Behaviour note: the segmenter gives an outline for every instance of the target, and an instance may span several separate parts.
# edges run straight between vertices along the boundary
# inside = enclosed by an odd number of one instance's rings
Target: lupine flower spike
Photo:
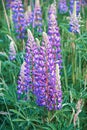
[[[56,10],[56,3],[54,3],[50,5],[48,12],[48,16],[50,16],[52,14],[54,14],[56,16],[57,11]],[[49,18],[50,18],[51,17],[49,17]]]
[[[80,12],[81,5],[79,0],[70,0],[70,14],[72,14],[74,9],[74,2],[76,2],[76,14],[77,16]]]
[[[27,94],[31,88],[32,86],[32,80],[31,76],[32,72],[31,68],[32,64],[32,55],[31,50],[32,44],[33,40],[32,42],[33,39],[31,38],[33,38],[29,30],[28,31],[28,38],[27,43],[25,49],[26,53],[25,51],[25,57],[23,65],[21,66],[20,75],[19,76],[17,90],[18,88],[17,92],[18,90],[18,97],[20,100],[21,96],[23,97],[24,95],[25,99],[29,98],[27,96]]]
[[[18,99],[21,99],[21,97],[25,99],[27,98],[27,94],[28,90],[26,86],[26,81],[25,68],[25,64],[26,66],[25,60],[21,66],[20,73],[18,78],[18,82],[17,91]]]
[[[40,5],[40,1],[38,0],[36,0],[35,3],[34,15],[33,22],[33,27],[35,28],[36,27],[37,28],[37,32],[42,33],[42,14]]]
[[[68,11],[68,7],[66,1],[67,0],[59,0],[58,7],[59,13],[63,14],[67,12]]]
[[[33,22],[33,13],[31,9],[31,6],[28,6],[28,8],[25,13],[25,18],[27,26],[30,26]]]
[[[74,8],[73,12],[70,17],[70,32],[76,33],[80,33],[80,16],[78,15],[77,17],[76,10],[76,5],[77,5],[75,0],[74,4]]]
[[[34,71],[35,57],[37,56],[36,53],[38,53],[35,41],[33,36],[30,30],[28,30],[28,38],[26,46],[25,62],[26,63],[25,68],[26,82],[26,86],[28,86],[28,89],[32,91],[34,90],[33,79],[34,81],[34,73],[33,75]]]
[[[12,17],[13,17],[14,28],[17,34],[17,38],[19,39],[23,39],[25,37],[26,25],[24,17],[24,12],[23,5],[21,0],[16,0],[13,2],[11,2],[11,6],[13,15]]]
[[[61,108],[62,96],[60,80],[59,76],[57,73],[58,77],[56,77],[56,64],[54,58],[54,56],[51,44],[50,44],[47,34],[43,32],[43,40],[42,45],[39,51],[39,60],[38,58],[35,72],[35,93],[37,101],[36,101],[38,105],[47,107],[49,111],[50,110],[54,110],[59,109]],[[57,78],[57,83],[56,81]]]
[[[16,56],[16,49],[15,44],[12,40],[9,47],[9,59],[12,60],[10,61],[15,60]]]
[[[59,29],[57,25],[56,15],[55,15],[54,11],[54,7],[53,5],[53,10],[49,15],[48,17],[51,19],[48,19],[48,34],[50,43],[52,46],[55,57],[55,61],[58,61],[59,67],[60,69],[62,67],[61,64],[62,63],[61,56],[62,58],[61,54],[61,50],[60,45],[61,47],[60,40],[60,36]],[[52,6],[51,7],[52,9]]]
[[[59,73],[59,66],[55,61],[55,57],[52,46],[51,46],[50,42],[46,33],[43,33],[43,39],[44,43],[42,44],[45,44],[45,49],[46,47],[45,51],[46,49],[45,55],[46,59],[45,62],[46,66],[45,64],[46,68],[46,83],[45,81],[46,85],[46,107],[50,110],[52,110],[61,109],[62,97],[61,85]],[[58,67],[58,70],[57,69]]]

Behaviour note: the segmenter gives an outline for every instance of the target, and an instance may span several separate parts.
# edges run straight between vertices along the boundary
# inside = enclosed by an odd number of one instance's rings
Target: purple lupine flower
[[[26,85],[24,86],[26,86],[28,90],[32,88],[32,76],[31,78],[32,72],[32,44],[34,40],[34,39],[30,31],[28,29],[28,38],[27,43],[25,49],[25,64],[26,62],[25,67],[25,74],[26,78],[25,79]]]
[[[37,32],[42,33],[42,13],[40,5],[40,1],[38,0],[36,0],[35,3],[34,13],[33,24],[34,29],[36,27],[37,28]]]
[[[36,101],[38,105],[47,107],[49,111],[50,110],[54,110],[59,109],[61,108],[62,98],[61,85],[59,75],[57,74],[59,76],[56,76],[56,63],[55,63],[53,50],[48,38],[47,34],[45,33],[43,33],[43,40],[42,45],[39,50],[39,56],[35,56],[37,57],[35,67],[35,79],[34,83],[35,87],[33,88],[35,88],[34,92],[36,96]],[[57,82],[56,80],[57,78]]]
[[[18,99],[20,99],[22,95],[25,99],[25,95],[27,90],[26,91],[25,80],[25,63],[26,65],[25,60],[21,66],[20,73],[19,72],[18,83],[17,81],[18,84],[17,89],[17,93]]]
[[[62,62],[61,57],[62,57],[60,53],[61,51],[60,45],[61,47],[60,40],[60,36],[59,29],[57,25],[56,15],[55,17],[54,12],[51,12],[51,15],[50,13],[48,17],[51,19],[48,19],[48,34],[50,43],[52,46],[55,57],[55,61],[58,61],[59,67],[59,68],[63,67],[61,65]]]
[[[33,13],[31,9],[31,6],[28,6],[28,9],[25,13],[25,18],[27,26],[30,26],[33,22]]]
[[[59,0],[58,5],[59,13],[63,14],[67,12],[68,11],[68,7],[66,1],[67,0]]]
[[[46,87],[46,107],[50,110],[52,110],[61,109],[62,97],[61,84],[59,74],[58,72],[57,74],[56,65],[54,51],[46,34],[44,33],[43,32],[43,37],[44,41],[46,48],[45,46],[46,50],[45,48],[46,52],[46,57],[45,55],[46,59],[46,62],[45,60],[46,64],[46,84],[47,82]],[[57,66],[59,67],[58,63]]]
[[[23,5],[21,0],[17,0],[13,2],[11,2],[12,13],[13,13],[12,19],[13,17],[14,28],[17,34],[17,38],[22,39],[25,37],[26,27],[26,25],[24,17],[24,12]]]
[[[70,26],[70,30],[69,28],[70,32],[76,33],[80,33],[80,15],[77,16],[76,13],[76,4],[77,6],[76,2],[77,1],[75,1],[73,9],[73,12],[70,16],[70,24],[69,22]]]
[[[76,17],[72,14],[70,17],[70,24],[69,22],[70,26],[70,32],[76,33],[80,33],[80,25],[78,17]]]
[[[15,60],[16,56],[16,47],[14,46],[16,46],[14,42],[12,40],[9,47],[9,59],[12,60],[10,61]]]
[[[56,59],[55,58],[52,46],[50,43],[49,39],[46,33],[43,33],[43,39],[42,46],[38,45],[40,44],[37,45],[32,34],[30,30],[28,30],[28,40],[26,45],[26,49],[25,60],[21,68],[21,69],[18,81],[18,96],[20,99],[21,95],[27,94],[27,91],[28,93],[30,89],[36,97],[36,103],[40,106],[44,106],[49,109],[47,110],[52,110],[61,109],[62,105],[62,98],[61,83],[60,78],[59,65],[57,64],[56,63],[54,59]]]
[[[33,89],[33,82],[34,76],[33,78],[34,65],[33,54],[34,56],[33,48],[34,50],[33,46],[35,43],[34,38],[30,30],[28,30],[28,38],[27,43],[25,49],[25,58],[23,66],[21,69],[21,72],[23,68],[23,72],[24,76],[23,74],[24,77],[22,83],[20,81],[21,77],[21,73],[19,76],[18,85],[17,89],[18,87],[18,93],[20,98],[20,94],[23,95],[24,94],[27,99],[29,97],[27,95],[29,91],[33,91],[34,87]],[[23,88],[23,92],[22,89],[21,88]]]
[[[76,14],[78,15],[80,12],[81,4],[80,6],[80,1],[79,0],[70,0],[70,14],[74,13],[73,12],[74,6],[74,2],[76,1]]]

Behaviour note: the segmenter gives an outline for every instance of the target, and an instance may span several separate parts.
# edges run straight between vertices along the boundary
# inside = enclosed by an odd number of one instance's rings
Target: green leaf
[[[20,119],[14,119],[11,121],[16,122],[24,122],[25,120],[18,118]]]
[[[26,119],[23,114],[22,114],[16,110],[12,109],[10,109],[10,111],[16,114],[18,115],[16,116],[19,116],[24,119]]]

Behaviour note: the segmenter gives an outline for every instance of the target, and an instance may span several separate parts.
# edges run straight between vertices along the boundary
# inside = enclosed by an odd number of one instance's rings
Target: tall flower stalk
[[[50,44],[52,45],[53,53],[54,51],[55,61],[58,61],[59,67],[60,69],[62,67],[61,62],[62,64],[61,56],[62,58],[61,54],[61,50],[60,46],[61,48],[60,40],[60,36],[59,29],[57,23],[56,17],[56,13],[54,13],[54,7],[56,6],[53,6],[53,10],[51,9],[52,10],[50,14],[49,12],[48,18],[49,16],[48,23],[48,33]],[[51,7],[52,9],[52,4]],[[50,11],[50,8],[49,9]]]
[[[19,39],[23,39],[25,37],[26,25],[24,17],[24,12],[23,5],[21,0],[17,0],[12,2],[11,3],[11,7],[13,16],[11,17],[13,18],[14,28],[16,32],[18,40]]]
[[[43,38],[42,45],[39,50],[39,56],[37,60],[37,63],[35,69],[35,85],[34,89],[35,88],[34,92],[36,96],[36,100],[37,104],[41,106],[45,106],[49,110],[53,110],[60,109],[61,107],[62,99],[62,95],[60,79],[59,74],[59,68],[57,71],[57,66],[59,65],[55,63],[53,50],[51,45],[49,41],[49,39],[46,33],[43,33]]]
[[[24,71],[24,76],[23,80],[25,93],[25,97],[28,98],[27,93],[29,93],[29,91],[32,91],[33,93],[34,87],[33,83],[34,77],[34,73],[33,75],[34,71],[34,61],[35,63],[34,58],[35,58],[34,55],[35,51],[36,52],[35,48],[36,46],[36,42],[35,44],[34,38],[30,30],[28,30],[28,38],[25,49],[25,54],[24,65],[23,69],[24,69],[23,73]],[[18,91],[21,92],[22,95],[21,88],[21,84],[22,83],[18,82]],[[21,74],[20,72],[19,78],[20,80]]]
[[[35,3],[34,13],[33,24],[34,29],[36,27],[37,28],[37,32],[42,33],[42,13],[40,4],[40,0],[36,0]]]

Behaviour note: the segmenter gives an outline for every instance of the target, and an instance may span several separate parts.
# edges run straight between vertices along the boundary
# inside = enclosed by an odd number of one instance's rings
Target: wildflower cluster
[[[38,0],[35,1],[35,7],[33,12],[31,6],[28,6],[28,7],[25,13],[23,8],[22,1],[20,0],[16,0],[11,2],[11,6],[13,17],[12,16],[14,25],[17,35],[18,38],[21,39],[25,38],[26,27],[28,27],[31,25],[35,28],[36,28],[38,32],[42,34],[42,41],[40,45],[37,38],[36,42],[31,31],[28,28],[28,39],[25,48],[25,52],[24,61],[21,67],[20,72],[18,79],[18,83],[17,88],[18,99],[22,98],[27,99],[29,98],[29,93],[32,92],[34,96],[35,94],[36,99],[36,103],[40,106],[44,106],[49,110],[54,110],[61,109],[62,105],[62,94],[60,76],[60,71],[62,67],[62,62],[60,34],[58,25],[57,21],[56,2],[50,5],[49,9],[48,10],[48,29],[47,33],[43,32],[42,27],[42,14],[41,10],[40,1]],[[74,33],[80,33],[78,16],[77,3],[75,0],[74,4],[72,0],[71,1],[73,10],[73,12],[71,8],[70,15],[70,31]],[[59,7],[59,12],[62,13],[66,13],[68,10],[66,0],[60,0],[58,5]],[[13,42],[12,44],[11,42],[10,49],[10,58],[11,60],[15,59],[16,55],[16,53]]]
[[[50,110],[52,110],[61,109],[62,105],[62,94],[60,76],[60,70],[62,66],[61,63],[62,63],[61,56],[60,51],[61,53],[60,42],[60,38],[59,29],[57,25],[56,16],[56,7],[52,4],[49,9],[48,13],[48,17],[50,18],[48,22],[48,35],[44,32],[43,31],[43,38],[41,45],[36,43],[32,34],[30,30],[28,30],[28,38],[27,43],[25,49],[25,59],[20,72],[18,83],[18,97],[20,97],[24,95],[24,92],[26,96],[29,92],[30,90],[35,95],[36,99],[36,103],[40,106],[44,106]],[[37,25],[38,21],[38,20],[39,19],[35,20],[35,25]],[[39,3],[38,2],[40,1],[37,1],[38,4],[35,5],[39,5]],[[38,18],[37,16],[35,19]],[[35,6],[38,7],[40,6]],[[23,72],[22,70],[23,67]],[[22,77],[21,75],[22,72]]]

